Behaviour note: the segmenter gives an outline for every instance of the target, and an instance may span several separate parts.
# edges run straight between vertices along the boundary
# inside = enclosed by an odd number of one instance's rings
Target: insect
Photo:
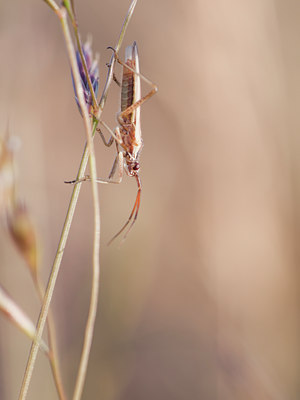
[[[121,87],[121,108],[116,117],[118,125],[113,132],[103,121],[99,121],[109,132],[111,136],[108,143],[100,129],[97,129],[104,143],[108,147],[115,143],[116,145],[117,154],[110,173],[108,179],[97,179],[96,181],[100,183],[122,183],[124,168],[127,175],[136,179],[138,189],[134,205],[128,219],[121,229],[115,234],[108,244],[118,237],[129,225],[129,227],[123,239],[125,239],[135,222],[139,211],[142,187],[139,174],[140,166],[139,159],[141,150],[143,146],[140,117],[140,106],[157,92],[158,87],[140,73],[138,51],[136,41],[131,45],[126,47],[125,54],[125,61],[122,62],[115,50],[111,48],[114,52],[116,61],[123,66],[123,71]],[[148,83],[152,88],[149,93],[141,98],[141,79]],[[87,176],[80,181],[91,179]],[[117,179],[113,178],[117,171]],[[73,181],[69,183],[76,183],[79,181]],[[115,78],[113,79],[119,84]]]

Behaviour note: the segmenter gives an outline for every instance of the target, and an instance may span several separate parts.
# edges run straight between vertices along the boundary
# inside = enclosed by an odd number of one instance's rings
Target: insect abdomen
[[[123,75],[122,83],[121,102],[121,111],[125,110],[134,103],[134,89],[135,91],[134,84],[135,84],[134,73],[128,69],[124,68]],[[127,63],[129,66],[134,68],[133,63],[128,60]]]

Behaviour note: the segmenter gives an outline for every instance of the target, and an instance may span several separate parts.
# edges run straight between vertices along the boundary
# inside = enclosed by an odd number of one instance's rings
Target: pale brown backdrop
[[[122,247],[105,245],[127,218],[136,194],[135,182],[127,178],[118,186],[99,186],[102,222],[101,255],[101,294],[93,349],[83,398],[111,400],[218,400],[298,400],[300,396],[299,377],[299,223],[300,33],[300,3],[292,0],[190,0],[139,0],[123,45],[138,41],[141,71],[159,86],[159,93],[142,108],[144,147],[141,157],[143,189],[139,219]],[[85,139],[82,121],[74,101],[68,62],[58,20],[43,1],[2,1],[0,5],[0,128],[4,135],[8,120],[11,132],[21,138],[22,146],[18,154],[20,189],[35,221],[43,251],[41,268],[46,282],[56,249],[71,191],[62,181],[75,178]],[[91,272],[92,214],[90,186],[86,184],[83,188],[61,269],[53,303],[64,379],[69,398],[72,392],[78,364],[89,299]],[[114,45],[130,0],[76,1],[82,37],[93,34],[94,50],[101,54],[101,90],[111,52],[105,48]],[[0,321],[0,398],[4,400],[17,398],[30,345],[29,341],[1,316]],[[39,303],[23,261],[2,228],[0,232],[0,282],[35,321],[38,315]],[[33,400],[57,398],[47,360],[40,354],[28,398]],[[98,174],[103,177],[109,173],[115,150],[105,148],[96,137]],[[113,128],[118,105],[118,87],[112,87],[103,117]]]

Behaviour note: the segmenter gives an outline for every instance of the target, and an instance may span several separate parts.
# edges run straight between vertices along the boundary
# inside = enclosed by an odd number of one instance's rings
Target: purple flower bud
[[[86,62],[87,68],[90,78],[96,98],[98,93],[99,75],[98,62],[98,58],[93,59],[91,44],[92,41],[88,40],[83,44],[82,49]],[[80,75],[82,88],[83,90],[85,101],[88,107],[89,111],[93,104],[93,100],[91,92],[89,87],[87,78],[85,72],[84,67],[81,60],[79,51],[77,49],[76,54],[77,62]],[[73,72],[71,70],[73,86],[75,94],[75,99],[77,103],[80,112],[81,114],[81,110],[77,94],[73,76]]]

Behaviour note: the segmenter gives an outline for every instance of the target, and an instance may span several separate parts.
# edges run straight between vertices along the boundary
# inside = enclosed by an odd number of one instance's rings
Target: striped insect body
[[[137,218],[139,210],[142,186],[139,174],[140,166],[139,159],[141,150],[143,146],[140,117],[140,106],[157,92],[157,86],[143,76],[140,72],[138,51],[136,42],[126,48],[125,53],[125,62],[121,61],[115,50],[111,48],[114,52],[116,61],[123,66],[122,82],[121,87],[121,106],[116,118],[117,118],[118,125],[113,132],[103,120],[99,122],[112,134],[108,142],[107,142],[100,128],[97,129],[104,143],[108,147],[115,143],[117,151],[117,155],[114,162],[110,173],[108,179],[97,179],[96,181],[100,183],[113,183],[117,184],[122,181],[124,169],[129,177],[135,177],[138,189],[135,202],[129,217],[121,229],[113,237],[108,244],[109,244],[116,238],[129,226],[123,240],[124,240],[131,229]],[[141,94],[141,79],[148,83],[152,88],[150,92],[142,97]],[[87,180],[91,178],[87,176],[82,179],[68,182],[69,183],[77,183]],[[114,75],[114,81],[118,82]],[[113,178],[117,172],[117,178]]]
[[[130,176],[135,176],[139,170],[139,164],[138,160],[143,144],[141,132],[140,111],[140,107],[136,107],[130,112],[126,111],[133,105],[140,101],[141,97],[141,86],[139,72],[140,74],[138,52],[136,42],[134,42],[132,46],[127,46],[125,53],[125,65],[129,66],[131,69],[123,67],[123,73],[121,95],[121,110],[117,117],[118,122],[120,126],[119,129],[123,145],[125,152],[124,156],[126,161],[127,171]]]

